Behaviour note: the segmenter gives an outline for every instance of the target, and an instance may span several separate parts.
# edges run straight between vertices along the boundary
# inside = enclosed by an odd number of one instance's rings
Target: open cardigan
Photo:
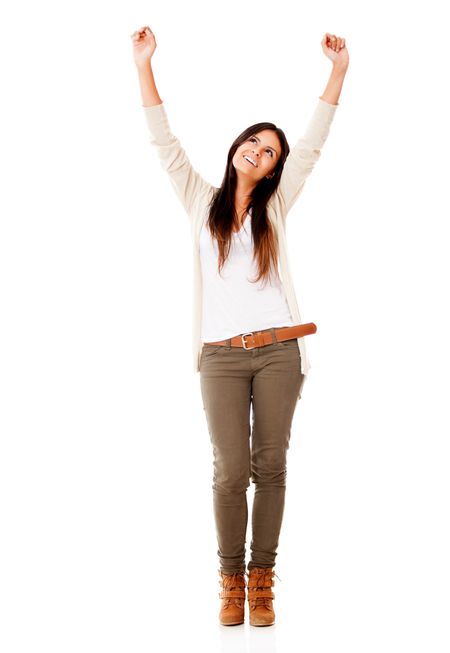
[[[200,231],[208,216],[207,208],[214,192],[218,189],[210,184],[193,168],[179,140],[171,131],[164,103],[143,108],[150,136],[150,143],[156,150],[162,167],[167,173],[171,183],[190,220],[193,252],[193,275],[192,351],[194,372],[199,372],[201,348],[202,280],[199,246]],[[286,217],[299,195],[307,178],[319,158],[338,104],[333,105],[319,98],[305,133],[290,150],[284,165],[279,185],[267,204],[267,213],[278,237],[280,276],[294,323],[301,324],[301,320],[290,269],[286,247]],[[306,353],[305,336],[298,338],[301,362],[301,372],[306,376],[311,366]]]

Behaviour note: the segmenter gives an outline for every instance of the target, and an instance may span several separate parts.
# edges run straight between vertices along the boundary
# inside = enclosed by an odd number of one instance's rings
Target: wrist
[[[337,74],[344,75],[346,74],[348,66],[347,64],[337,63],[333,62],[333,72]]]
[[[147,70],[150,66],[151,68],[151,58],[148,58],[142,61],[136,62],[135,61],[136,68],[139,70],[137,71],[143,70]]]

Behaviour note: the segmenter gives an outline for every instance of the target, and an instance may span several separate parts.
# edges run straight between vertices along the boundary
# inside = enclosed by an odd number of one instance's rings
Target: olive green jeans
[[[213,507],[216,529],[220,567],[225,574],[245,570],[245,546],[248,515],[247,492],[250,478],[255,485],[252,518],[251,556],[248,567],[274,567],[284,508],[286,485],[286,461],[289,444],[292,420],[304,379],[301,369],[299,346],[296,338],[280,342],[276,341],[274,329],[268,329],[272,334],[272,344],[247,350],[239,347],[231,347],[229,339],[226,345],[203,344],[200,361],[200,381],[203,404],[213,450]],[[252,408],[252,428],[250,431],[250,412]]]

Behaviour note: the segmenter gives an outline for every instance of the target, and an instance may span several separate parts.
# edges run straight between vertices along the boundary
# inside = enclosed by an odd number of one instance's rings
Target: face
[[[281,146],[277,134],[272,130],[264,130],[256,133],[238,147],[233,158],[233,164],[238,175],[240,174],[248,176],[253,181],[258,182],[263,178],[273,176],[273,170],[277,164],[281,154]]]

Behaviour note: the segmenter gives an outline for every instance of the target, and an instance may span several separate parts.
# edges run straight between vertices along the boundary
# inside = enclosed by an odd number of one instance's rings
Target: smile
[[[254,167],[258,167],[256,163],[252,158],[245,154],[243,158],[251,163]]]

